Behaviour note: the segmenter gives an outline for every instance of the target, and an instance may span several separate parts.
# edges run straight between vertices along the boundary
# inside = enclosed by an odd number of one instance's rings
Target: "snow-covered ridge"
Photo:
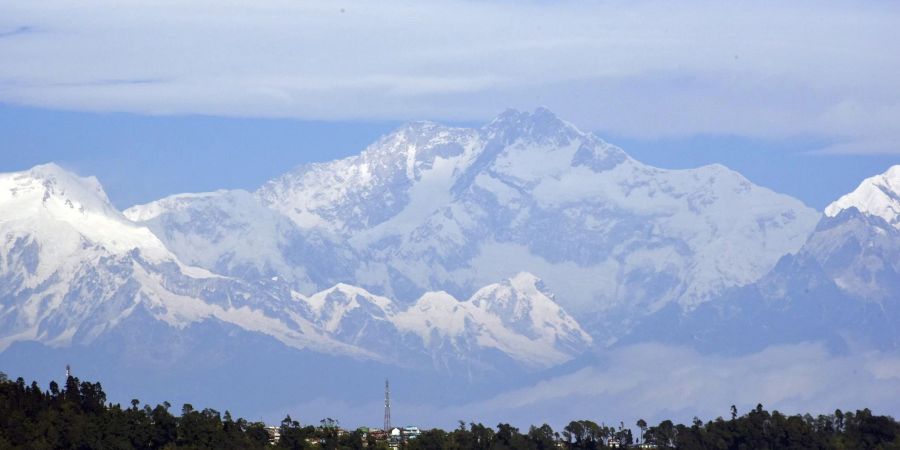
[[[824,211],[827,216],[834,217],[847,208],[855,208],[863,213],[880,217],[896,228],[900,228],[900,165],[895,165],[882,174],[865,179],[854,191],[843,196],[828,206]]]
[[[309,286],[303,265],[297,264],[283,253],[292,249],[298,239],[296,227],[290,220],[279,213],[262,205],[253,194],[240,190],[220,190],[206,193],[173,195],[147,204],[134,206],[124,211],[127,217],[147,227],[157,235],[171,251],[187,264],[201,266],[220,274],[247,279],[257,277],[268,278],[276,277],[298,283],[296,287],[306,292],[314,291],[319,288]]]
[[[123,215],[132,221],[139,222],[151,220],[164,213],[180,211],[190,208],[194,201],[219,197],[229,192],[225,190],[219,190],[214,192],[194,193],[183,193],[170,196],[142,205],[135,205],[124,210]]]
[[[389,324],[389,331],[398,334],[390,339],[395,343],[408,341],[402,335],[412,335],[418,338],[426,352],[446,351],[448,347],[458,353],[455,357],[465,359],[465,352],[471,352],[478,348],[495,349],[528,366],[547,367],[564,362],[590,347],[592,339],[575,320],[553,301],[552,295],[542,289],[541,281],[532,274],[522,273],[512,279],[484,287],[470,299],[461,301],[444,292],[427,292],[405,309],[386,297],[374,295],[361,288],[344,284],[340,284],[308,297],[296,296],[297,300],[307,304],[313,321],[325,331],[363,345],[381,340],[384,336],[371,336],[371,329],[380,329],[371,322],[381,323],[380,333],[385,333],[384,326]]]
[[[506,111],[480,129],[465,130],[426,123],[410,124],[375,142],[358,157],[301,167],[263,186],[256,195],[304,229],[320,228],[339,237],[335,241],[349,243],[358,260],[351,283],[409,302],[429,291],[446,290],[458,297],[468,297],[481,287],[524,271],[540,275],[572,312],[603,315],[608,309],[655,310],[672,301],[689,308],[728,288],[753,282],[772,268],[780,256],[798,250],[814,227],[820,214],[795,199],[756,185],[720,164],[685,170],[666,170],[644,165],[613,145],[562,120],[543,107],[532,112]]]
[[[361,353],[360,349],[334,341],[314,328],[276,315],[278,299],[265,291],[234,279],[218,276],[205,269],[185,265],[146,227],[131,221],[112,206],[96,177],[80,177],[52,163],[21,172],[0,174],[0,324],[0,350],[17,341],[35,340],[54,346],[89,343],[130,316],[138,309],[148,309],[152,317],[178,329],[201,320],[216,319],[249,330],[274,336],[291,346],[316,348],[352,354]]]
[[[550,366],[564,362],[591,346],[593,340],[570,315],[554,302],[551,294],[541,290],[541,281],[532,274],[521,273],[511,279],[484,287],[467,301],[458,301],[445,292],[426,293],[413,305],[397,316],[396,321],[400,328],[417,334],[427,342],[436,338],[457,338],[464,336],[474,337],[480,346],[495,348],[526,364],[537,366]]]
[[[129,209],[127,216],[113,208],[96,178],[82,178],[51,164],[23,172],[0,175],[0,311],[0,351],[16,341],[34,340],[55,346],[89,344],[139,312],[169,327],[181,329],[210,319],[272,337],[290,347],[359,358],[398,362],[401,355],[383,351],[387,348],[402,348],[403,355],[419,355],[419,361],[457,361],[464,365],[485,350],[499,351],[527,367],[545,367],[570,359],[591,344],[589,336],[545,294],[538,290],[539,279],[524,275],[483,291],[477,301],[459,301],[443,293],[426,295],[415,305],[399,305],[390,299],[344,282],[306,297],[279,279],[291,265],[280,253],[280,246],[308,236],[293,236],[298,231],[289,219],[260,204],[256,196],[242,190],[180,195]],[[258,255],[259,270],[274,270],[277,276],[263,278],[223,276],[182,264],[166,245],[173,245],[193,262],[208,266],[220,263],[217,251]],[[442,296],[447,307],[460,313],[453,317],[429,314],[426,305],[433,296]],[[518,311],[513,323],[492,305],[498,300]],[[246,276],[249,260],[233,269]],[[165,235],[165,245],[150,229]],[[193,227],[199,219],[208,226]]]
[[[256,201],[238,200],[233,192],[180,195],[128,210],[129,216],[152,229],[180,259],[216,272],[247,279],[276,278],[289,282],[299,293],[310,294],[341,283],[358,286],[408,306],[427,292],[445,291],[458,299],[468,298],[485,286],[526,271],[540,276],[568,311],[585,320],[611,320],[605,327],[618,328],[623,317],[650,313],[672,302],[687,310],[733,287],[752,283],[768,272],[783,255],[799,250],[821,215],[796,199],[756,185],[724,166],[713,165],[684,170],[659,169],[636,161],[619,148],[560,119],[543,107],[531,112],[509,110],[477,129],[454,128],[429,122],[410,123],[377,140],[355,157],[301,166],[269,182],[252,194]],[[597,324],[591,324],[591,335],[599,336]]]
[[[303,165],[263,185],[256,193],[263,203],[289,217],[302,228],[319,227],[336,232],[373,227],[407,204],[408,196],[398,188],[428,181],[428,175],[441,160],[452,160],[454,165],[465,164],[471,156],[471,150],[477,148],[477,133],[473,130],[442,126],[429,122],[415,122],[402,127],[395,132],[383,137],[365,149],[360,155],[330,162]],[[353,202],[354,209],[346,212],[341,206]]]
[[[96,180],[74,178],[71,189],[65,171],[50,166],[50,178],[64,180],[50,191],[47,207],[42,206],[44,184],[40,180],[26,202],[34,221],[11,221],[5,251],[17,255],[0,268],[11,276],[18,309],[40,309],[32,265],[42,267],[53,261],[72,261],[43,274],[63,273],[50,306],[81,297],[74,290],[96,288],[96,281],[110,275],[94,306],[106,308],[109,301],[149,304],[147,298],[171,299],[154,303],[154,317],[172,326],[184,326],[211,318],[274,337],[291,346],[355,354],[384,355],[387,348],[427,357],[448,367],[487,352],[506,355],[523,365],[543,367],[565,361],[599,340],[609,344],[638,318],[673,304],[687,310],[729,288],[755,282],[784,254],[796,251],[808,237],[820,214],[794,199],[756,185],[720,164],[687,170],[666,170],[644,165],[617,147],[556,117],[546,108],[532,112],[507,111],[480,129],[463,129],[422,122],[404,125],[351,158],[302,166],[272,180],[253,193],[238,190],[176,195],[120,212],[111,207]],[[85,225],[78,214],[94,213],[120,230],[93,235],[100,227]],[[64,238],[70,258],[48,253],[63,246],[47,245]],[[187,265],[205,268],[209,278],[187,270]],[[116,266],[102,266],[110,254],[121,259]],[[150,260],[135,271],[128,262]],[[120,231],[132,237],[106,241]],[[42,320],[40,314],[30,314],[33,325]],[[150,259],[154,247],[162,256]],[[178,309],[187,304],[195,314]]]
[[[147,229],[131,222],[112,206],[97,179],[93,177],[82,178],[64,170],[55,164],[46,164],[21,172],[0,174],[0,227],[11,227],[16,223],[31,224],[35,229],[43,227],[67,227],[94,243],[101,245],[115,253],[123,253],[138,248],[148,257],[163,258],[169,256],[163,244]],[[54,239],[53,233],[49,233],[46,239]],[[63,245],[72,243],[54,242]]]

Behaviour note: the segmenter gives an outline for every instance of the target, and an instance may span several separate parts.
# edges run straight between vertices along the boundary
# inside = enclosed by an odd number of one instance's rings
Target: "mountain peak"
[[[524,272],[520,272],[510,279],[511,284],[519,288],[524,287],[540,287],[540,284],[542,284],[542,280],[537,276],[529,272],[522,271]]]
[[[896,228],[900,228],[900,165],[894,165],[882,174],[865,179],[854,191],[843,196],[825,209],[825,215],[829,217],[836,217],[841,211],[854,207],[862,213],[880,217]]]
[[[545,302],[554,303],[553,294],[546,290],[542,280],[532,273],[523,271],[510,278],[498,283],[489,285],[476,292],[471,301],[477,305],[488,309],[497,308],[502,309],[511,308],[519,312],[506,311],[503,316],[511,316],[522,315],[521,308],[532,308],[534,302]]]
[[[171,256],[158,239],[147,229],[136,225],[125,218],[110,202],[99,181],[94,177],[81,177],[53,163],[36,166],[26,171],[0,174],[0,226],[11,232],[41,237],[48,248],[76,250],[83,239],[100,245],[119,255],[139,248],[143,255],[156,259],[167,259]]]
[[[19,206],[21,215],[41,205],[46,210],[76,210],[80,213],[91,212],[103,215],[118,216],[118,212],[111,204],[99,181],[94,176],[82,177],[61,167],[53,162],[36,166],[26,171],[0,174],[0,203]]]
[[[519,110],[515,108],[508,108],[501,112],[492,122],[496,122],[505,121],[527,119],[532,118],[544,121],[562,121],[548,108],[543,106],[539,106],[532,112]]]
[[[522,111],[512,109],[506,109],[483,128],[490,137],[499,137],[506,142],[511,142],[521,138],[527,138],[538,142],[565,143],[582,134],[575,126],[558,118],[553,112],[544,107],[539,107],[532,112]]]
[[[35,166],[28,170],[28,172],[39,176],[42,175],[46,176],[50,175],[67,174],[71,173],[64,169],[56,163],[52,162],[41,164]]]
[[[98,195],[104,202],[108,202],[108,198],[100,183],[96,177],[92,176],[83,177],[52,162],[35,166],[25,172],[20,173],[34,179],[46,182],[45,185],[53,185],[60,188],[73,190],[80,189],[91,193],[91,195]]]

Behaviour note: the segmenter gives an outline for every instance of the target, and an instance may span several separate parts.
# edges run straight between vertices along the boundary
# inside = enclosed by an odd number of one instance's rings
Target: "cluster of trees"
[[[196,410],[189,404],[185,404],[179,418],[170,413],[168,403],[151,407],[147,405],[140,407],[140,400],[131,400],[130,407],[108,403],[100,383],[82,382],[76,377],[68,377],[63,387],[52,381],[47,391],[43,391],[36,383],[26,384],[22,378],[13,381],[0,371],[0,448],[47,449],[211,448],[232,449],[268,447],[269,437],[262,423],[251,423],[243,419],[234,420],[227,411],[224,416],[212,409]]]
[[[900,449],[900,424],[890,417],[873,415],[868,409],[845,413],[838,409],[833,414],[814,417],[808,414],[787,416],[776,411],[768,412],[760,404],[755,409],[738,418],[736,408],[732,405],[731,420],[718,419],[705,423],[695,418],[690,426],[678,424],[665,420],[658,425],[644,429],[644,439],[661,447],[693,449],[727,448],[735,449]]]
[[[468,429],[461,422],[458,429],[449,433],[436,429],[424,432],[418,440],[408,442],[407,449],[423,449],[458,450],[469,449],[492,450],[511,449],[544,450],[562,447],[569,450],[590,450],[607,448],[613,444],[619,448],[736,449],[900,449],[900,424],[890,417],[873,415],[869,409],[844,413],[837,409],[833,415],[800,415],[786,416],[776,411],[770,413],[760,406],[739,418],[733,405],[731,421],[721,418],[705,423],[695,418],[691,425],[674,424],[670,419],[650,427],[643,419],[636,422],[641,434],[636,436],[621,422],[618,427],[610,427],[587,420],[572,421],[557,433],[550,426],[532,427],[524,433],[507,424],[499,424],[496,430],[472,423]]]
[[[379,448],[379,444],[371,434],[358,430],[347,432],[341,430],[337,421],[330,418],[322,419],[318,427],[311,425],[302,426],[299,422],[294,420],[288,415],[281,423],[279,429],[280,437],[276,445],[277,448],[292,449],[306,449],[317,448],[333,450],[341,449],[354,450],[366,448]],[[387,443],[381,442],[382,446],[387,449]]]
[[[45,392],[35,382],[27,386],[22,377],[12,382],[0,371],[0,449],[51,449],[66,448],[89,449],[176,449],[243,449],[266,448],[304,449],[313,448],[336,449],[388,448],[388,443],[362,431],[342,432],[333,419],[325,419],[317,426],[304,426],[287,416],[280,425],[280,441],[273,445],[264,424],[234,418],[226,411],[224,415],[212,409],[195,410],[189,403],[182,407],[180,416],[172,415],[168,402],[151,407],[133,399],[129,407],[108,403],[100,383],[82,382],[70,376],[62,388],[52,381]],[[623,448],[640,445],[659,448],[702,449],[900,449],[900,424],[890,417],[873,415],[868,409],[844,413],[837,409],[834,414],[817,416],[803,415],[786,416],[776,411],[768,412],[760,406],[741,417],[733,406],[730,421],[720,418],[705,423],[696,418],[691,425],[675,424],[668,419],[650,427],[643,419],[636,422],[639,432],[636,437],[624,423],[611,427],[587,420],[573,421],[557,432],[546,424],[523,431],[503,422],[495,428],[481,424],[460,422],[459,427],[451,431],[433,429],[425,431],[416,439],[401,443],[400,447],[409,450],[501,450],[510,449],[543,450],[555,449],[582,450],[607,448],[612,439]]]

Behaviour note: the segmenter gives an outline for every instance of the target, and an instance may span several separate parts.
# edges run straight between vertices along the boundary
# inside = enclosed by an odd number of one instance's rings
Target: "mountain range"
[[[459,388],[480,394],[566,371],[606,349],[642,342],[678,343],[715,354],[744,354],[777,344],[822,341],[836,352],[898,349],[900,338],[900,165],[867,180],[820,213],[791,197],[757,185],[720,164],[684,170],[667,170],[640,163],[618,148],[540,108],[533,112],[506,111],[479,129],[455,128],[424,121],[404,125],[350,158],[299,166],[249,192],[240,190],[179,194],[121,211],[112,206],[97,178],[78,176],[52,163],[0,176],[0,365],[36,373],[67,357],[114,365],[149,384],[174,373],[228,384],[246,370],[303,372],[314,383],[316,370],[341,371],[351,385],[377,371],[397,373],[424,393],[439,379],[447,385],[432,394],[437,401]],[[248,399],[247,408],[269,408],[305,397],[298,393],[290,399],[272,399],[265,407]],[[234,376],[211,375],[227,368]]]

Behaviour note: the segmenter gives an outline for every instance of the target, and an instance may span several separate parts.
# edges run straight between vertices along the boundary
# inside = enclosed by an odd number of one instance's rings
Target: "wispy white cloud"
[[[457,420],[481,422],[492,426],[504,421],[525,428],[531,424],[549,423],[557,428],[575,419],[588,419],[613,425],[623,421],[631,427],[640,417],[655,424],[666,418],[689,424],[694,416],[707,420],[728,416],[732,404],[743,414],[761,403],[769,410],[777,409],[784,413],[828,414],[839,408],[846,410],[869,408],[880,414],[900,415],[900,354],[876,352],[834,355],[817,343],[804,343],[769,347],[759,352],[740,356],[721,356],[702,354],[686,347],[654,343],[646,343],[615,349],[600,356],[599,362],[563,373],[544,377],[542,381],[477,401],[426,402],[404,394],[404,383],[397,384],[393,413],[397,421],[425,426],[454,427]],[[273,420],[286,411],[296,412],[295,416],[309,423],[325,416],[339,417],[346,425],[372,424],[381,409],[376,393],[367,400],[337,401],[323,397],[281,409],[268,415]]]
[[[485,119],[507,106],[527,108],[545,104],[582,127],[641,137],[678,136],[700,133],[728,133],[764,137],[817,134],[845,142],[838,152],[900,151],[900,78],[900,42],[894,38],[900,7],[891,2],[586,2],[350,1],[184,2],[169,0],[128,3],[93,0],[81,2],[0,2],[0,101],[59,108],[163,114],[178,113],[330,119]]]
[[[570,418],[585,417],[609,422],[625,420],[632,425],[639,417],[656,421],[669,417],[687,423],[694,415],[706,420],[727,415],[732,403],[744,412],[758,404],[787,413],[828,413],[839,407],[845,410],[868,407],[880,413],[900,414],[900,355],[875,352],[840,356],[832,355],[822,346],[810,343],[770,347],[758,353],[736,357],[703,355],[687,348],[658,344],[641,344],[612,351],[606,364],[588,367],[538,383],[530,387],[502,394],[485,402],[466,406],[466,410],[481,411],[490,417],[513,416],[523,423],[551,420],[561,416]]]

